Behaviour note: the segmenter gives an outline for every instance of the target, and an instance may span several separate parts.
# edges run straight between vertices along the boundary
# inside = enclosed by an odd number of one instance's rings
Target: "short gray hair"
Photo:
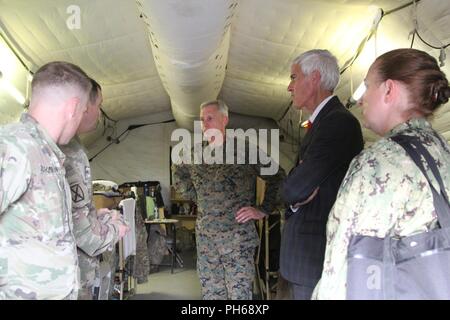
[[[299,65],[302,71],[305,76],[309,76],[312,72],[316,70],[320,73],[321,77],[321,88],[333,92],[339,82],[340,74],[339,69],[338,62],[335,56],[331,54],[329,50],[315,49],[303,53],[294,59],[293,63]]]
[[[200,111],[204,109],[206,107],[211,105],[215,105],[216,106],[218,111],[222,113],[224,115],[228,117],[228,107],[225,103],[224,101],[217,99],[218,100],[213,100],[205,102],[200,105]]]

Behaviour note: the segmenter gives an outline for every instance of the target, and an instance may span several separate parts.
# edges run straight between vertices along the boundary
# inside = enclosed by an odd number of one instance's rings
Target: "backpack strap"
[[[425,176],[429,184],[432,191],[434,204],[439,223],[442,227],[446,228],[450,227],[450,206],[447,193],[435,161],[429,152],[417,138],[413,136],[403,135],[397,135],[390,138],[400,145],[412,159],[417,166]],[[432,183],[425,169],[421,159],[423,156],[438,183],[440,188],[440,193],[438,193]]]

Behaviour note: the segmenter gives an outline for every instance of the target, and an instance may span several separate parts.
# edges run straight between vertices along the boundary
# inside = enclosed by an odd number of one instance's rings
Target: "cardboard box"
[[[94,194],[93,199],[95,207],[97,210],[101,208],[116,209],[123,198],[122,196],[108,197],[104,195]]]

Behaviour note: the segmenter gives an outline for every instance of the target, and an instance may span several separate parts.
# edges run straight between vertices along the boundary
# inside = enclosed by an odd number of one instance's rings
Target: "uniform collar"
[[[80,137],[77,135],[75,135],[70,141],[68,145],[75,146],[73,147],[78,147],[82,148],[83,147]]]
[[[72,152],[78,152],[81,150],[85,153],[87,154],[86,150],[85,150],[81,141],[81,140],[78,135],[75,135],[69,142],[68,144],[64,145],[59,145],[59,147],[66,156],[67,157],[68,152],[74,153]]]
[[[405,131],[415,130],[420,129],[431,129],[431,126],[429,122],[424,118],[415,118],[407,121],[398,125],[389,131],[386,135],[386,137],[391,137],[395,135],[399,134]]]
[[[59,148],[57,145],[49,135],[47,132],[32,116],[27,113],[23,113],[21,116],[20,121],[25,125],[31,129],[34,133],[38,135],[40,139],[44,140],[55,154],[60,161],[62,163],[63,163],[65,159],[65,155],[64,154]]]

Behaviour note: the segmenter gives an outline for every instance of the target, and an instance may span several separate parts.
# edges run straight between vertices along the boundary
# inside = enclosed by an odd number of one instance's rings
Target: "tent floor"
[[[181,256],[184,262],[184,267],[180,269],[177,264],[172,275],[170,266],[160,266],[158,272],[150,273],[147,282],[142,284],[138,284],[137,287],[136,294],[128,299],[133,300],[201,300],[201,291],[200,284],[195,267],[195,259],[194,261],[195,250],[191,250],[189,251],[181,252]],[[164,260],[165,263],[171,258],[168,256]]]

